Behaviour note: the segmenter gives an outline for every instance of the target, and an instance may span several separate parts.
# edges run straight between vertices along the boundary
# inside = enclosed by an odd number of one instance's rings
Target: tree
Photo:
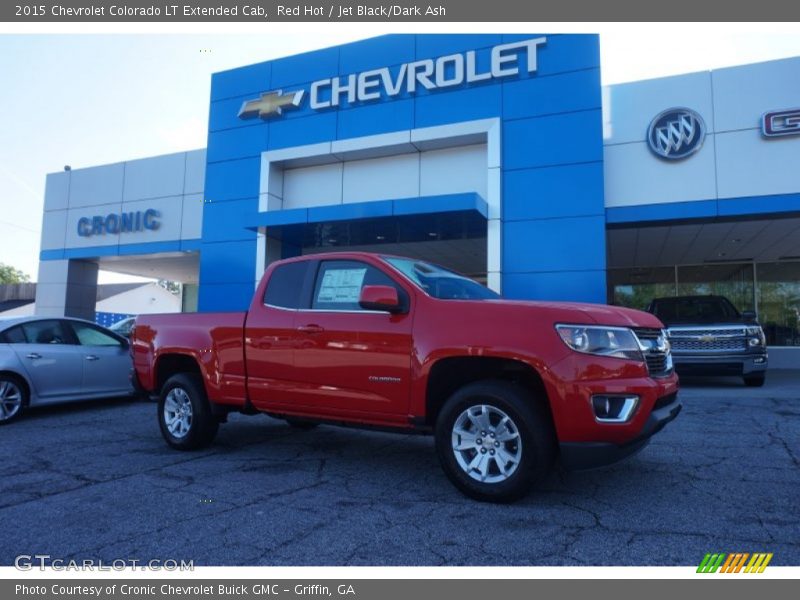
[[[0,263],[0,284],[11,284],[26,283],[30,281],[30,277],[24,272],[4,263]]]
[[[172,281],[163,279],[158,279],[158,285],[162,287],[171,293],[176,295],[180,293],[180,283]]]

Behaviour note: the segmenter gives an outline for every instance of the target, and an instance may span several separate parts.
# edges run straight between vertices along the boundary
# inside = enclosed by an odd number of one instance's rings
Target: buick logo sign
[[[685,158],[698,151],[702,146],[705,136],[705,125],[701,116],[696,112],[687,108],[672,108],[660,113],[651,121],[648,131],[648,144],[653,153],[662,159],[671,160],[679,160]]]

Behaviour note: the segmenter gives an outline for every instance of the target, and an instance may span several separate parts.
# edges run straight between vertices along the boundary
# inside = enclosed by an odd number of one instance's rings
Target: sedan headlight
[[[643,359],[640,347],[637,338],[629,328],[579,325],[556,325],[556,329],[563,342],[574,351],[596,355],[642,361]]]

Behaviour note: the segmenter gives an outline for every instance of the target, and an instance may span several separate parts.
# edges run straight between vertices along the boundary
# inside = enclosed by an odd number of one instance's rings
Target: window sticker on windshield
[[[358,268],[356,269],[343,269],[327,270],[324,274],[317,297],[317,303],[357,303],[359,298],[361,288],[366,272],[367,268]]]

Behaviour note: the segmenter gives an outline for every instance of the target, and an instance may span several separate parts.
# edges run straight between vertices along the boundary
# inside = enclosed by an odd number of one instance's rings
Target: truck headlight
[[[746,334],[748,338],[748,344],[750,347],[765,346],[766,344],[765,335],[762,328],[759,326],[748,326],[746,329]]]
[[[563,342],[573,350],[582,353],[641,361],[643,360],[639,344],[633,332],[629,328],[579,325],[556,325],[556,329]]]

